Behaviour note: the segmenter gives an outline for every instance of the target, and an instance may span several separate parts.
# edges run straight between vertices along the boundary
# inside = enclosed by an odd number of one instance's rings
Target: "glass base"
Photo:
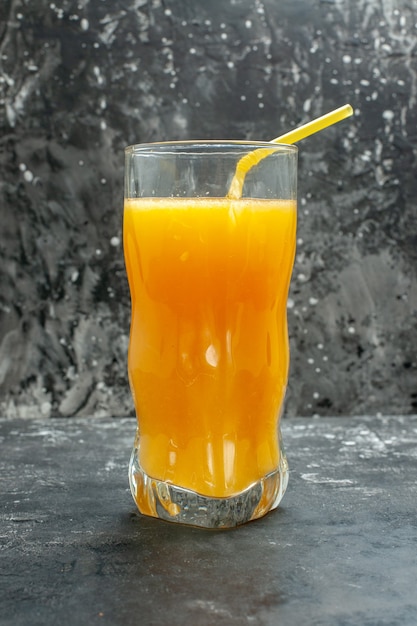
[[[268,512],[276,508],[284,495],[288,482],[288,463],[284,452],[281,448],[281,460],[277,470],[267,475],[244,491],[236,495],[224,498],[216,498],[203,495],[166,482],[154,479],[145,474],[139,464],[138,457],[138,450],[135,446],[132,452],[129,467],[129,478],[131,491],[138,508],[141,513],[172,522],[206,528],[231,528],[263,516]]]

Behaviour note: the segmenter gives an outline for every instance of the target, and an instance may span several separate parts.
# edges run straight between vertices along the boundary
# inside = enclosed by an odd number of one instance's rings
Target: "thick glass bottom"
[[[129,476],[131,491],[138,508],[141,513],[172,522],[207,528],[231,528],[263,516],[268,512],[276,508],[284,495],[288,482],[288,463],[282,447],[279,467],[239,494],[223,498],[208,497],[192,491],[148,476],[141,468],[138,459],[138,449],[134,446],[129,465]]]

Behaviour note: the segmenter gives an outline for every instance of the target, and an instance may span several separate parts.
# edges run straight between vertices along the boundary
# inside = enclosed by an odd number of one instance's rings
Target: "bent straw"
[[[274,139],[269,143],[278,143],[293,144],[342,120],[352,115],[353,111],[351,105],[347,104],[309,122]],[[227,197],[230,199],[237,199],[241,197],[244,182],[246,175],[251,168],[258,164],[261,160],[274,152],[274,149],[260,148],[249,153],[240,159],[237,165],[235,174],[231,183]]]

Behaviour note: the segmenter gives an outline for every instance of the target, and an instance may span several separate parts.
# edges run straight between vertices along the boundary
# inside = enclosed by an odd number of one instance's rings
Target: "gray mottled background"
[[[0,410],[4,415],[130,415],[133,410],[125,372],[130,306],[121,245],[123,149],[128,143],[185,138],[234,138],[267,139],[347,102],[355,106],[356,116],[300,144],[298,249],[289,303],[292,363],[286,415],[417,412],[417,175],[417,0],[54,0],[0,0]]]

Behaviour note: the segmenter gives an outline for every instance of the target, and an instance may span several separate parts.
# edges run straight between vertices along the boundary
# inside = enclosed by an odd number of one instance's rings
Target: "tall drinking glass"
[[[288,377],[289,357],[286,304],[295,251],[297,150],[294,146],[230,141],[174,142],[130,146],[126,149],[124,223],[124,251],[132,304],[128,367],[129,379],[137,415],[138,428],[129,468],[130,486],[138,509],[145,514],[166,520],[210,528],[232,527],[259,517],[278,506],[288,483],[288,467],[282,443],[279,425]],[[241,158],[259,148],[268,148],[269,154],[247,172],[240,197],[231,197],[230,186]]]

